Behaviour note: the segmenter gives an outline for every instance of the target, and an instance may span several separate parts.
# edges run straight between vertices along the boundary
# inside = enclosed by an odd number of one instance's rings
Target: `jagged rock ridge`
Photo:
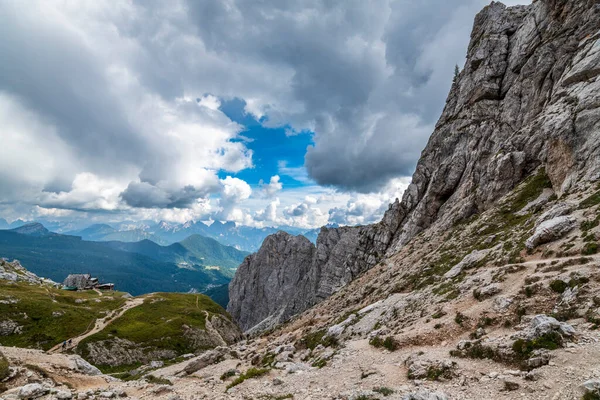
[[[288,319],[334,293],[357,276],[385,258],[394,254],[416,235],[435,224],[441,231],[458,221],[489,208],[542,165],[551,181],[552,190],[559,196],[600,177],[600,4],[597,0],[539,0],[528,6],[507,7],[494,1],[476,16],[465,66],[453,85],[441,117],[419,161],[411,183],[400,202],[392,204],[381,222],[370,226],[322,229],[315,247],[281,234],[268,238],[259,252],[245,260],[230,285],[230,302],[228,310],[244,329],[263,329]]]

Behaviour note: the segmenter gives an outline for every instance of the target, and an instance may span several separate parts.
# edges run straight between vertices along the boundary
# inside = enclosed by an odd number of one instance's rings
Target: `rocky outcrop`
[[[267,329],[288,319],[292,316],[303,311],[334,293],[381,260],[398,226],[401,210],[400,206],[397,202],[390,206],[385,218],[378,224],[358,227],[322,228],[317,240],[316,246],[303,236],[294,236],[284,232],[279,232],[266,238],[258,252],[247,257],[238,269],[229,286],[230,301],[227,310],[244,331],[258,331]]]
[[[561,238],[577,226],[577,221],[575,218],[568,216],[561,216],[546,221],[540,224],[535,230],[534,234],[526,240],[526,246],[530,249],[532,249],[539,245],[553,241]]]
[[[44,284],[57,285],[56,283],[49,279],[39,277],[22,266],[18,260],[16,260],[9,262],[3,259],[0,259],[0,280],[4,280],[14,282],[25,282],[39,285]]]
[[[293,239],[280,234],[267,239],[258,253],[246,258],[231,284],[229,311],[245,330],[262,323],[256,329],[266,328],[283,321],[334,293],[357,276],[385,258],[394,254],[419,233],[433,226],[442,231],[461,220],[490,208],[526,178],[543,167],[552,187],[542,200],[547,201],[554,193],[558,196],[600,178],[600,50],[600,8],[595,0],[540,0],[526,6],[509,7],[494,1],[476,16],[465,66],[453,84],[441,117],[418,163],[410,185],[399,202],[392,204],[381,222],[371,226],[322,229],[315,248],[301,239]]]

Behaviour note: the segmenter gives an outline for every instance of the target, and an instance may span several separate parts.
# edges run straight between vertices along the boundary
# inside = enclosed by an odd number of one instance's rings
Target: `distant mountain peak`
[[[40,223],[36,222],[31,222],[33,223],[28,223],[24,225],[17,228],[11,229],[11,231],[17,233],[32,236],[46,236],[52,233],[47,229]]]

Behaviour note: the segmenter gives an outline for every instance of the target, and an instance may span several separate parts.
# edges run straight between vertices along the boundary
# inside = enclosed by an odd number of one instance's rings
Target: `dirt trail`
[[[117,318],[123,315],[129,309],[139,306],[144,302],[144,298],[140,297],[136,297],[127,300],[127,301],[121,308],[114,310],[102,318],[97,319],[93,327],[80,335],[67,340],[68,345],[63,348],[63,342],[55,346],[48,351],[50,353],[60,353],[74,348],[84,339],[94,334],[103,330],[108,325]]]

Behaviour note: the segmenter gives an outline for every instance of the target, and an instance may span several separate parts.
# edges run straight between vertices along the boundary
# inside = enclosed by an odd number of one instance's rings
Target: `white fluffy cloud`
[[[267,198],[271,198],[277,194],[277,193],[283,189],[283,186],[278,175],[273,175],[270,179],[269,183],[265,183],[260,179],[259,185],[261,188],[262,192]]]

